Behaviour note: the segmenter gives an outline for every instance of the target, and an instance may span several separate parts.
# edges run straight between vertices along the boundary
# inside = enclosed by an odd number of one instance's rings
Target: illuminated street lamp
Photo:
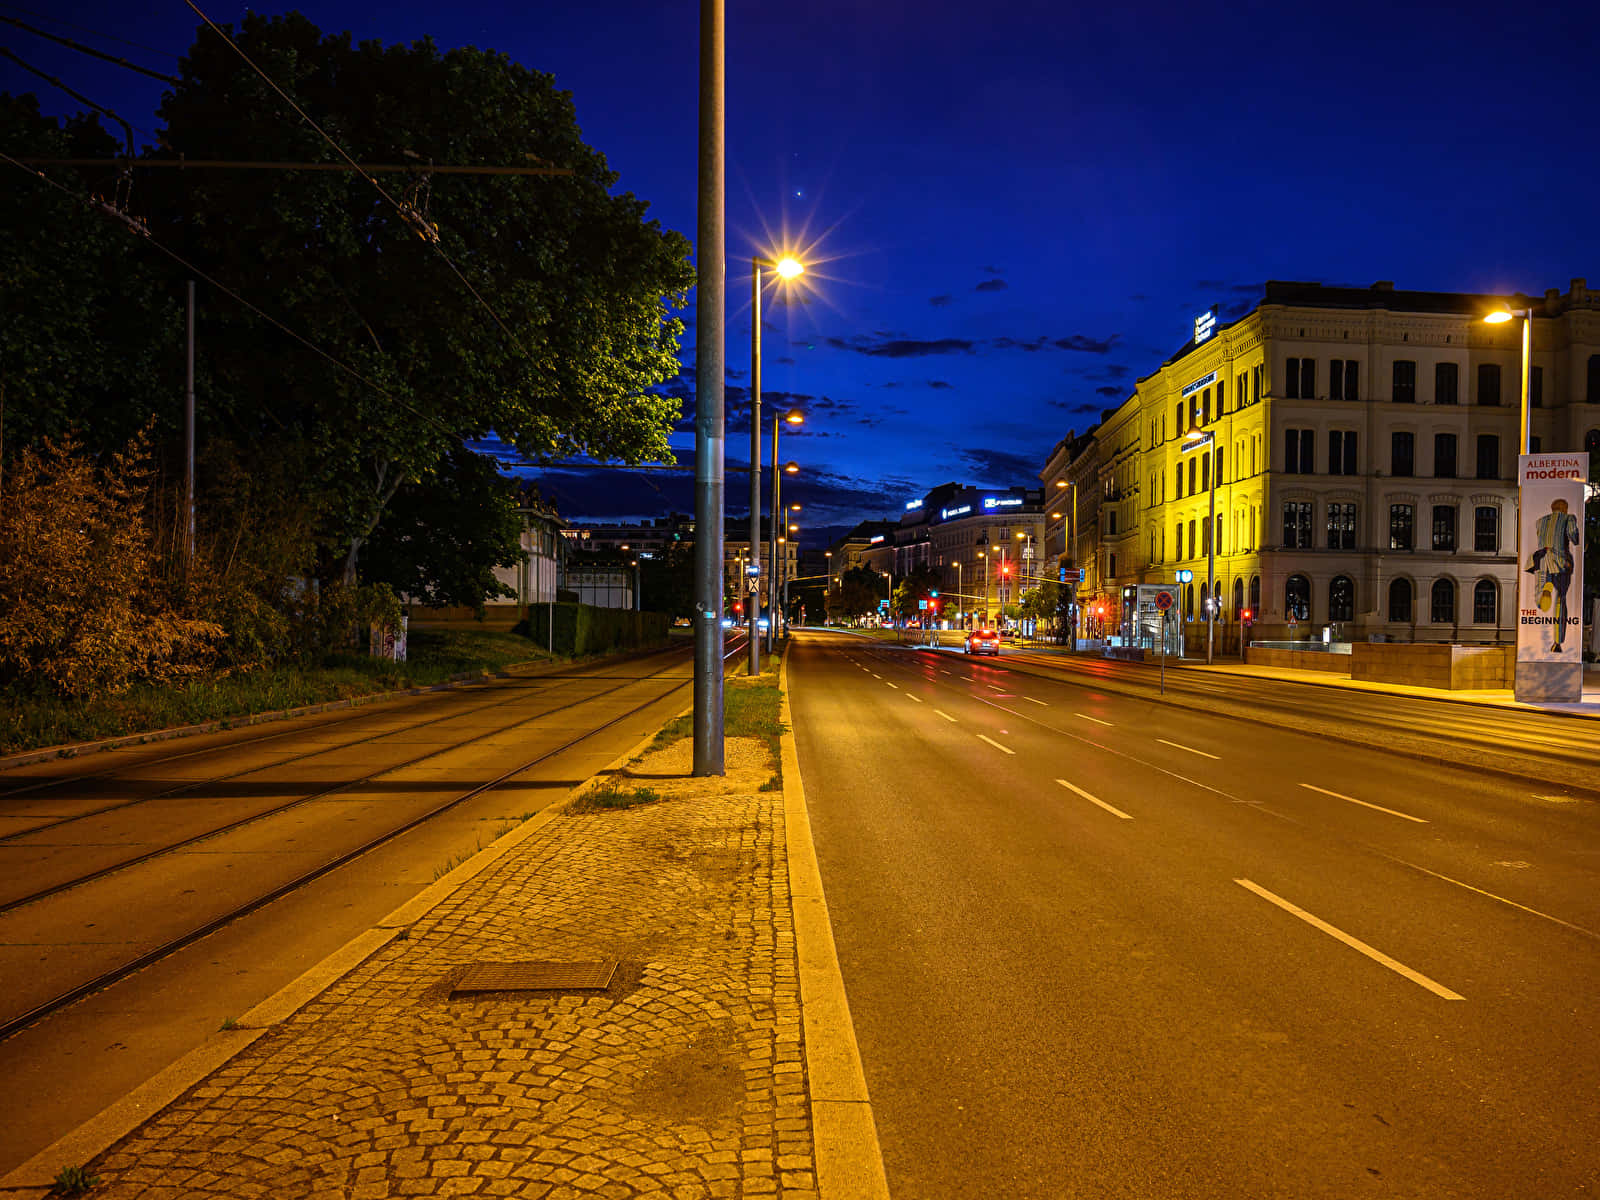
[[[805,416],[798,410],[789,410],[781,422],[775,418],[773,424],[772,462],[774,462],[770,524],[771,550],[769,559],[770,571],[768,583],[769,618],[768,633],[768,650],[776,651],[776,611],[780,598],[775,590],[779,568],[778,547],[784,511],[781,505],[780,473],[778,469],[779,433],[782,424],[801,425]],[[791,461],[783,465],[782,474],[796,474],[799,470],[798,464]]]
[[[1530,308],[1514,309],[1504,307],[1483,317],[1486,323],[1501,324],[1520,316],[1522,320],[1520,389],[1520,422],[1519,455],[1530,453],[1530,398],[1529,394],[1531,335],[1531,319],[1534,311]]]
[[[1215,554],[1216,550],[1215,501],[1217,474],[1214,461],[1208,465],[1210,507],[1207,528],[1206,541],[1208,549],[1208,575],[1206,608],[1207,630],[1207,665],[1211,664],[1213,660],[1216,602]],[[1192,424],[1182,440],[1180,454],[1202,446],[1208,447],[1207,451],[1208,457],[1215,440],[1215,431],[1202,430]]]
[[[751,563],[755,566],[748,583],[741,577],[741,587],[749,586],[750,608],[748,616],[750,647],[747,673],[752,676],[759,674],[760,640],[758,630],[760,587],[759,569],[761,480],[760,409],[761,385],[761,328],[762,324],[761,279],[762,267],[770,267],[781,279],[790,280],[803,273],[803,265],[788,255],[774,261],[757,256],[752,258],[751,439],[750,522]],[[775,419],[773,457],[774,479],[774,521],[777,513],[777,423]],[[769,577],[768,593],[771,598],[773,583]],[[794,420],[798,414],[789,413],[790,420]]]

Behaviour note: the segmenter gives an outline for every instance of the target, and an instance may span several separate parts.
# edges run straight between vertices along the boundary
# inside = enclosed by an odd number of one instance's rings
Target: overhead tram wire
[[[0,55],[12,61],[27,71],[43,79],[66,93],[79,102],[114,121],[121,126],[125,134],[127,157],[130,161],[134,155],[134,145],[133,128],[130,123],[112,110],[99,104],[80,93],[59,79],[34,66],[7,48],[0,46]]]
[[[185,0],[186,5],[215,33],[270,87],[353,168],[365,178],[402,219],[423,237],[495,322],[506,336],[526,358],[533,358],[527,348],[445,252],[439,242],[438,231],[421,217],[413,207],[402,204],[392,197],[372,175],[366,171],[324,130],[192,0]]]
[[[101,51],[72,40],[34,27],[16,18],[0,15],[0,20],[37,36],[143,75],[177,86],[182,82],[178,77],[155,71],[130,62],[124,58]]]
[[[7,162],[66,195],[117,220],[149,245],[274,327],[382,397],[454,438],[460,436],[437,418],[402,399],[309,340],[212,277],[154,238],[142,223],[97,197],[76,191],[0,150],[0,161]]]
[[[163,56],[178,61],[182,57],[174,52],[131,41],[121,37],[85,27],[76,25],[53,16],[13,4],[0,3],[0,9],[19,13],[84,34]]]

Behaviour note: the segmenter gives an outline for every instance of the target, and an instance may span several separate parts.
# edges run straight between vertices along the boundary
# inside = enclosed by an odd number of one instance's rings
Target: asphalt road
[[[1009,670],[1006,663],[894,648],[842,635],[802,634],[790,659],[793,716],[816,845],[892,1194],[899,1200],[966,1197],[1568,1197],[1600,1193],[1600,841],[1594,797],[1556,784],[1399,755],[1382,749],[1208,711],[1202,680],[1168,703],[1119,676]],[[1436,759],[1459,760],[1459,706],[1413,700],[1390,710],[1389,727],[1434,746]],[[1390,698],[1338,694],[1340,737],[1365,723],[1379,740]],[[1524,758],[1543,740],[1559,746],[1562,726],[1497,712]],[[1257,702],[1290,712],[1327,701],[1301,686],[1249,681]]]

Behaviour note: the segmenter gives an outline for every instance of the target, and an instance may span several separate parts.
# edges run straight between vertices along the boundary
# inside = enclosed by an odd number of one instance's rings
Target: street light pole
[[[759,566],[760,523],[761,423],[761,258],[755,257],[752,262],[751,400],[750,405],[751,429],[749,542],[751,550],[750,560]],[[748,592],[748,626],[749,648],[747,674],[752,677],[760,674],[759,599],[760,575],[742,575],[738,586],[748,591],[750,578],[755,579],[755,589]],[[776,473],[776,457],[772,465]]]
[[[697,236],[696,241],[696,448],[695,629],[693,745],[694,776],[725,775],[722,629],[724,553],[725,359],[725,71],[724,0],[700,0]]]

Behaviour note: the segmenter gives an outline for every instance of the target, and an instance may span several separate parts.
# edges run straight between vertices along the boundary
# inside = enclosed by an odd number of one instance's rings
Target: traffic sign
[[[1171,609],[1174,603],[1174,598],[1171,592],[1163,590],[1157,593],[1154,598],[1154,603],[1158,610],[1165,612]]]
[[[1191,582],[1193,578],[1193,574],[1192,570],[1186,569],[1181,569],[1176,572],[1177,581],[1180,583],[1186,583]]]

